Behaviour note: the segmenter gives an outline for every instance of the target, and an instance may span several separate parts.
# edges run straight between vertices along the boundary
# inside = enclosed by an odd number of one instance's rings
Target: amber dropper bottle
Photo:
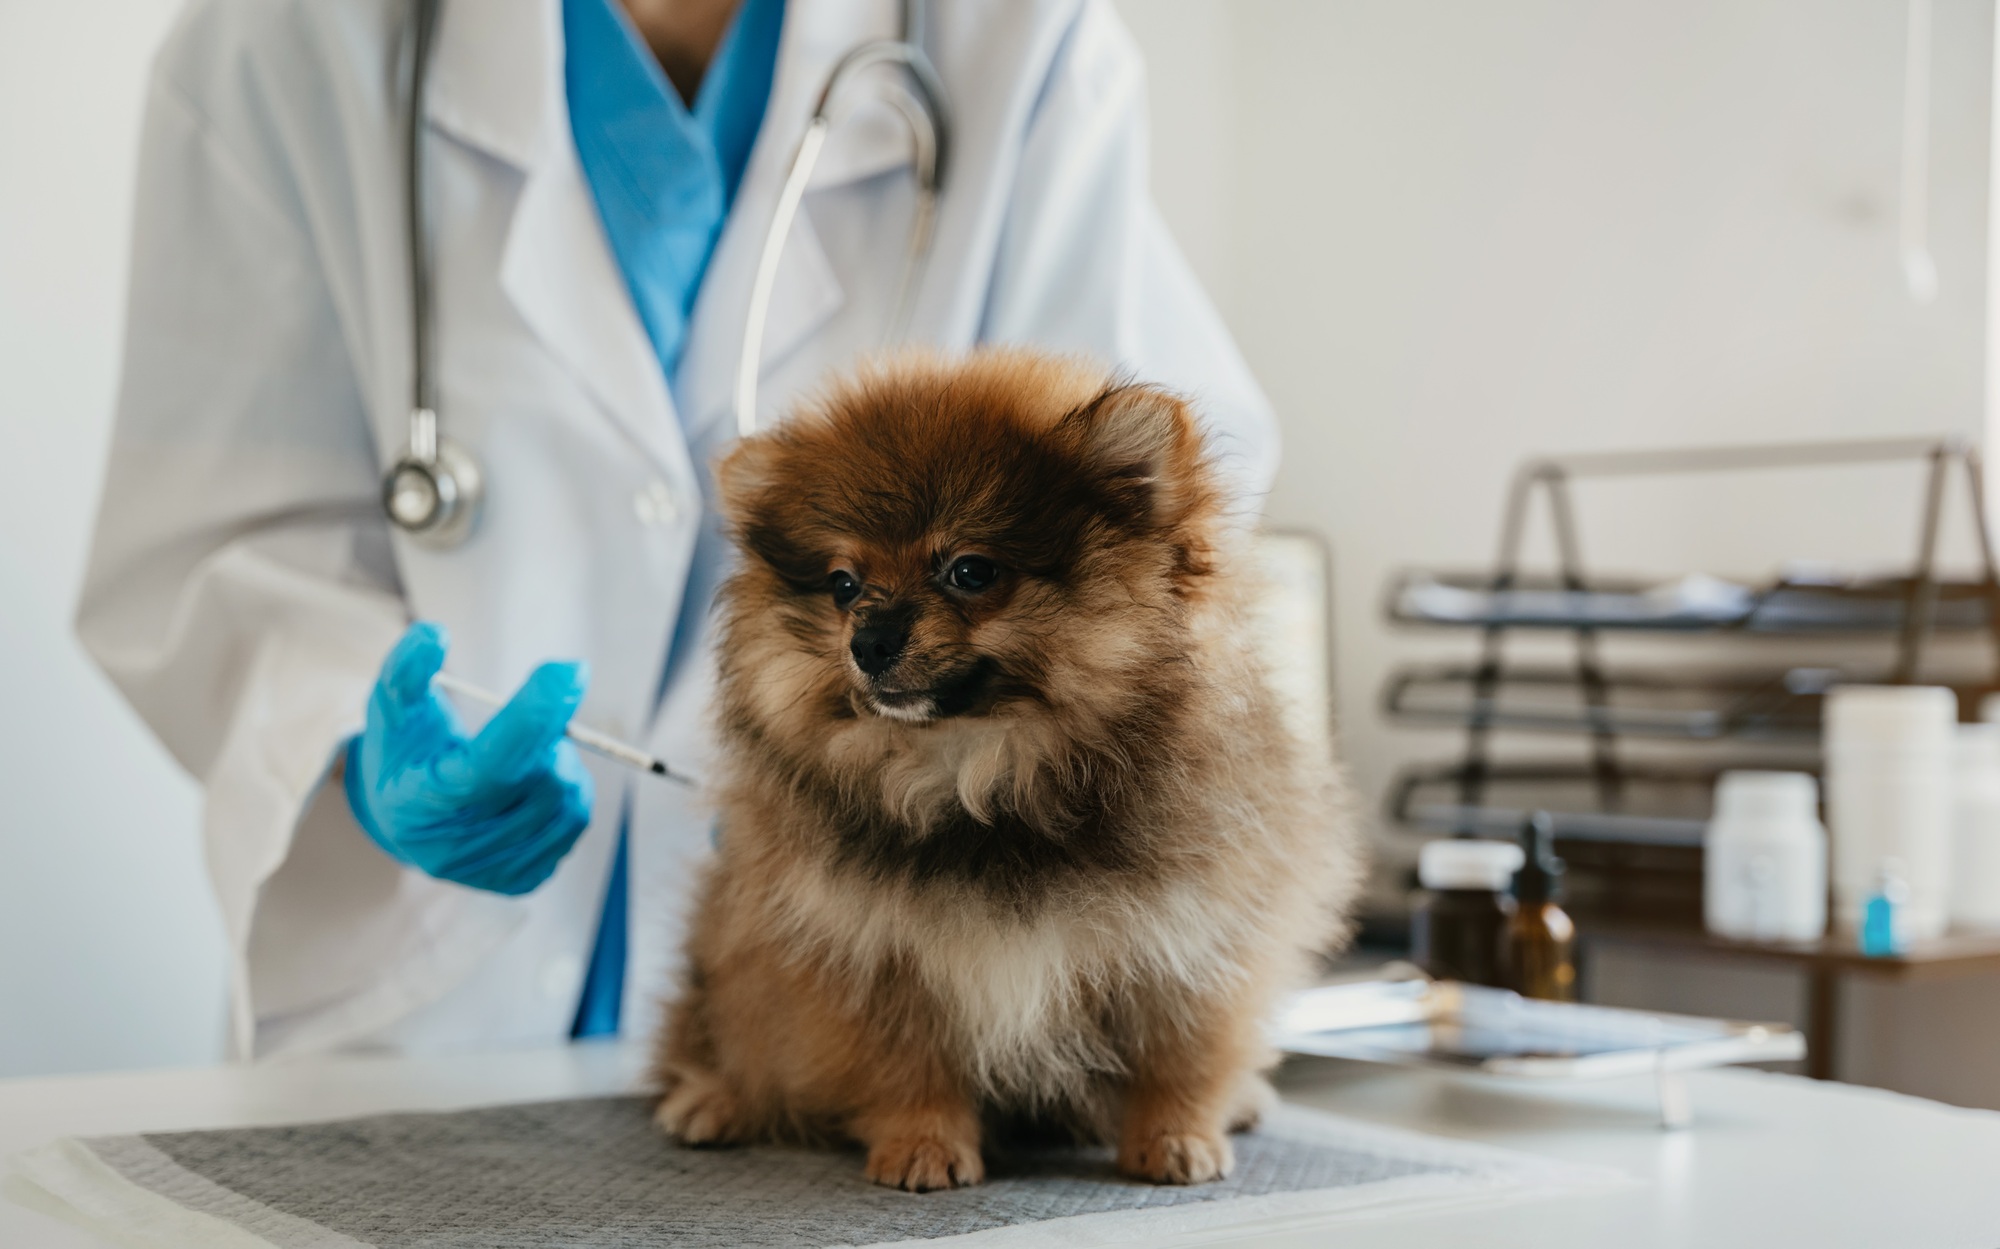
[[[1516,906],[1509,922],[1508,952],[1511,987],[1526,997],[1571,1002],[1575,997],[1574,924],[1559,904],[1565,865],[1554,853],[1554,823],[1547,812],[1535,812],[1523,827],[1521,834],[1524,862],[1512,881]]]

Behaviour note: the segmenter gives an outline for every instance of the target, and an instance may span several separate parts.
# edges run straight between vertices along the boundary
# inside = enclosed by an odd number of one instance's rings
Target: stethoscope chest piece
[[[438,435],[434,413],[420,409],[412,415],[410,444],[384,476],[382,502],[391,522],[422,545],[443,549],[457,546],[469,536],[478,520],[484,496],[484,476],[477,459],[452,440]]]

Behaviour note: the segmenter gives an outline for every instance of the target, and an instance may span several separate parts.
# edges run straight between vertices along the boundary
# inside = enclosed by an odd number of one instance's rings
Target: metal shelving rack
[[[1385,712],[1402,723],[1462,728],[1465,748],[1456,763],[1405,770],[1392,791],[1391,816],[1410,828],[1462,834],[1512,833],[1527,806],[1551,808],[1564,839],[1684,846],[1698,844],[1712,780],[1720,768],[1633,763],[1620,750],[1624,739],[1726,743],[1767,751],[1768,760],[1740,754],[1727,765],[1797,767],[1800,752],[1817,746],[1821,698],[1838,681],[1910,683],[1920,679],[1930,641],[1941,632],[1986,633],[2000,666],[2000,588],[1977,448],[1956,438],[1906,438],[1574,455],[1533,460],[1519,468],[1508,491],[1494,567],[1472,575],[1404,574],[1391,587],[1389,617],[1400,624],[1478,629],[1481,639],[1475,664],[1410,668],[1392,674],[1384,693]],[[1786,579],[1725,594],[1681,602],[1636,584],[1591,578],[1584,565],[1571,486],[1577,480],[1902,462],[1928,462],[1915,561],[1907,576],[1835,584]],[[1663,636],[1894,637],[1894,660],[1885,671],[1831,667],[1722,671],[1662,668],[1616,673],[1604,664],[1599,639],[1613,631]],[[1971,582],[1941,579],[1936,562],[1948,482],[1955,470],[1965,475],[1981,570]],[[1505,764],[1493,760],[1492,737],[1506,729],[1580,738],[1585,762]],[[1509,634],[1529,630],[1570,634],[1573,654],[1567,666],[1506,667]],[[1554,576],[1529,576],[1522,567],[1529,512],[1537,493],[1546,498],[1557,550]],[[1521,802],[1496,803],[1495,790],[1520,790]],[[1995,686],[1959,686],[1964,701]]]

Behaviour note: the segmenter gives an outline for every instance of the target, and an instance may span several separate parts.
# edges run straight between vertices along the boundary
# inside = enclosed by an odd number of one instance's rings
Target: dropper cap
[[[1562,895],[1562,879],[1567,866],[1554,852],[1555,827],[1553,818],[1547,811],[1535,811],[1524,824],[1520,833],[1524,862],[1513,879],[1513,891],[1517,901],[1526,904],[1558,903]]]

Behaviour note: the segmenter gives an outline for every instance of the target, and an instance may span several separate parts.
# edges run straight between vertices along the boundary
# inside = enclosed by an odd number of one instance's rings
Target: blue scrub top
[[[615,0],[565,0],[563,12],[566,46],[565,83],[575,145],[611,245],[641,319],[669,379],[677,368],[696,294],[755,141],[772,86],[784,0],[744,0],[709,65],[690,111]]]
[[[695,299],[761,125],[772,86],[784,0],[743,0],[703,79],[690,111],[616,0],[564,0],[565,86],[574,141],[610,245],[670,387],[677,369]],[[572,1034],[578,1037],[610,1035],[619,1030],[628,937],[629,878],[627,832],[622,825],[600,922]]]

